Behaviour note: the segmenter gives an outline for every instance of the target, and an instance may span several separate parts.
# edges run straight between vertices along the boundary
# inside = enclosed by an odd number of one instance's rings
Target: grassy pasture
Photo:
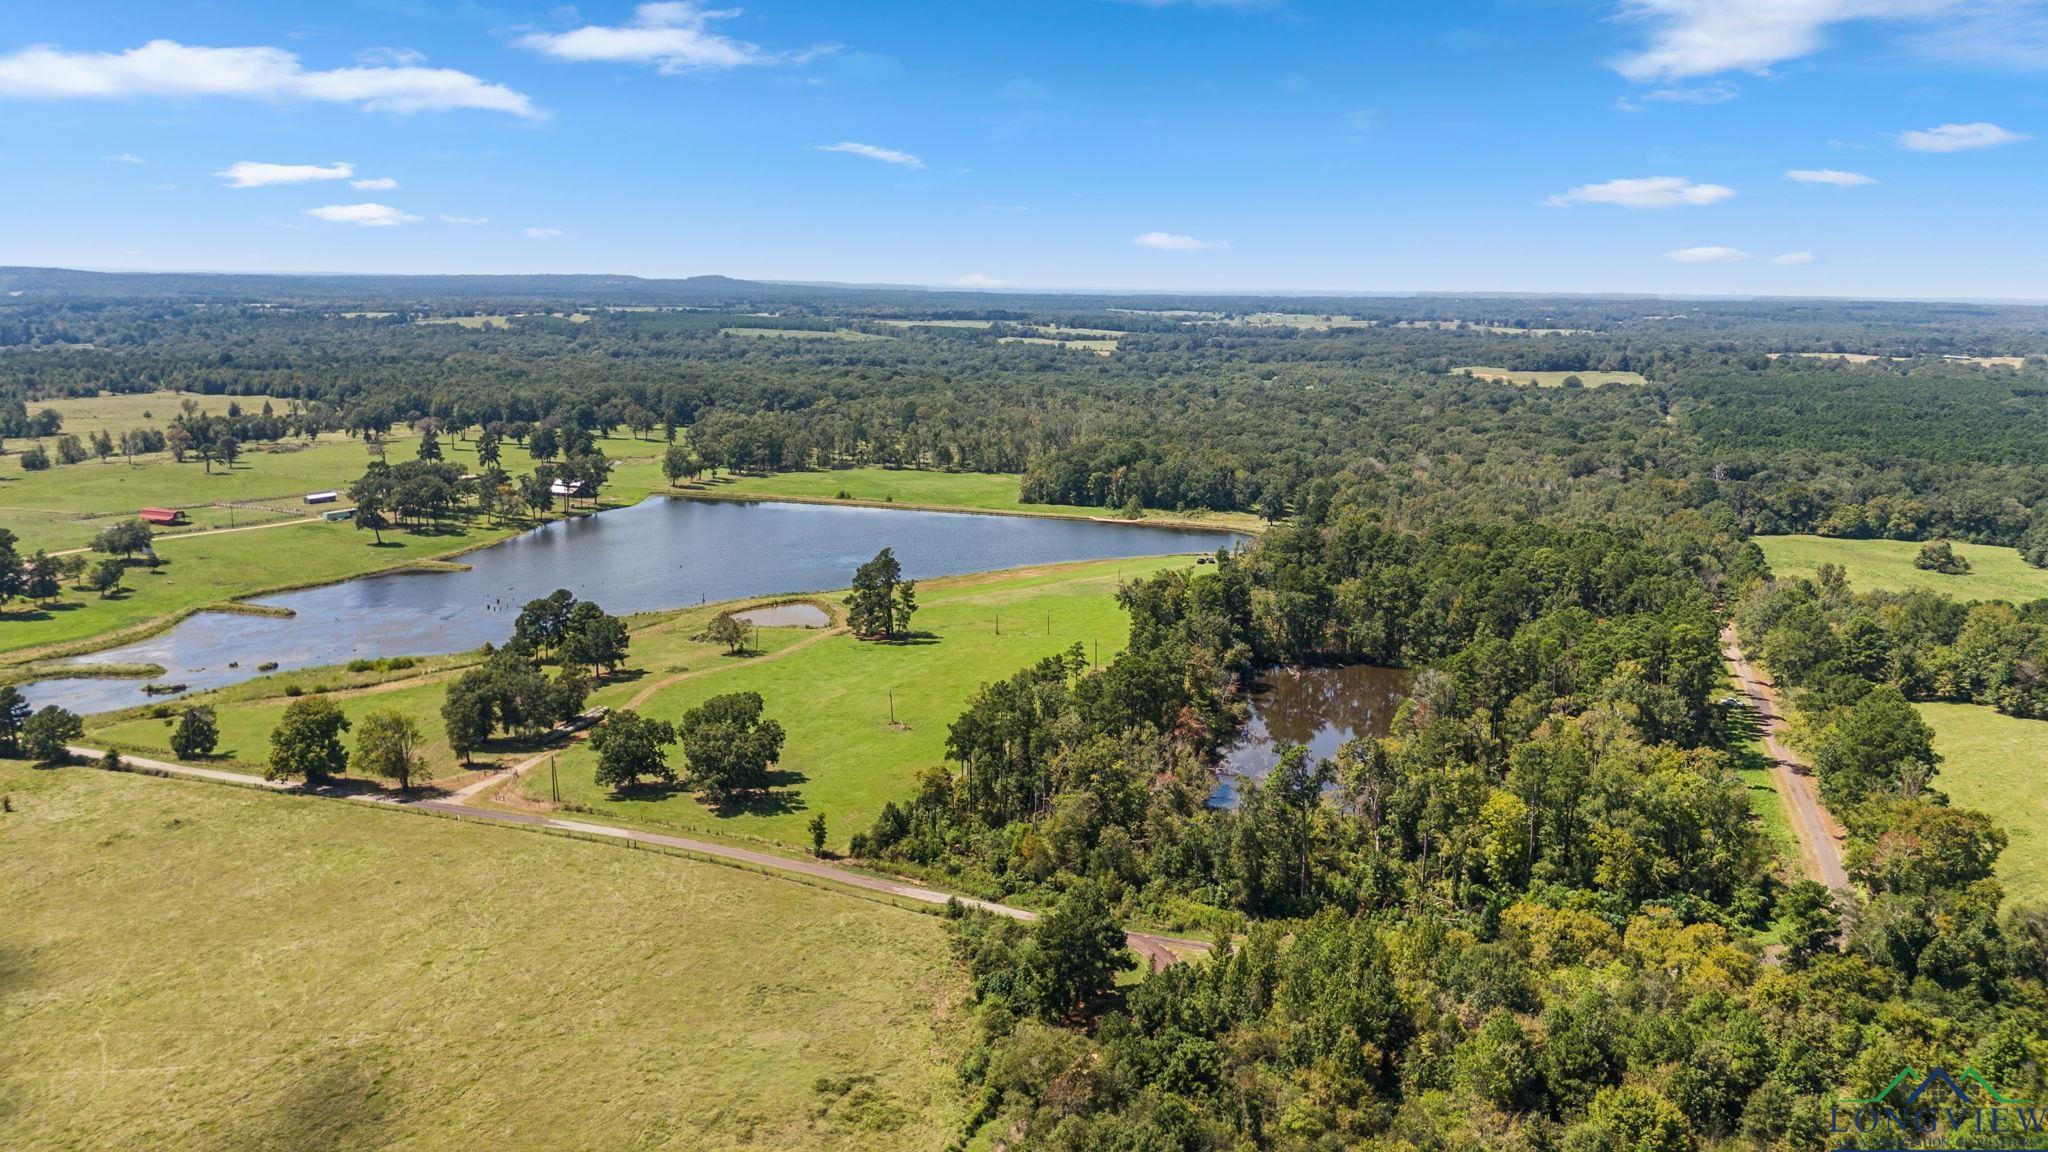
[[[258,520],[274,526],[207,535],[175,534],[160,537],[156,549],[165,562],[157,574],[131,568],[126,593],[109,600],[67,589],[61,602],[47,609],[18,602],[0,613],[0,653],[63,644],[175,616],[194,607],[287,587],[328,582],[428,560],[499,540],[526,526],[520,520],[498,527],[479,521],[431,533],[385,532],[383,547],[349,523],[289,522],[322,510],[299,503],[305,492],[345,486],[361,475],[370,458],[361,442],[332,437],[304,449],[269,452],[253,450],[232,468],[215,467],[210,475],[196,462],[177,464],[166,455],[140,458],[134,467],[118,459],[64,466],[38,473],[0,472],[0,520],[22,537],[24,549],[82,547],[96,531],[149,505],[187,506],[197,531]],[[657,459],[665,444],[622,437],[599,440],[602,451],[620,462],[605,498],[608,503],[633,502],[661,484]],[[474,442],[443,439],[444,458],[474,468]],[[533,461],[519,446],[507,444],[502,464],[514,472],[531,469]],[[417,449],[412,440],[387,440],[389,459],[409,459]],[[209,500],[255,502],[264,509],[228,509],[203,506]]]
[[[780,769],[792,776],[775,798],[750,810],[718,813],[684,792],[612,797],[593,782],[595,757],[581,744],[560,749],[556,758],[563,799],[612,819],[645,826],[804,845],[811,814],[825,812],[835,846],[872,822],[883,801],[908,795],[920,770],[942,761],[945,730],[975,688],[1079,641],[1106,661],[1127,642],[1128,621],[1112,597],[1118,583],[1189,559],[1165,557],[1092,562],[932,580],[921,584],[917,627],[932,637],[900,646],[858,641],[842,631],[762,627],[756,652],[740,657],[692,638],[725,604],[633,617],[629,667],[596,688],[591,703],[637,709],[668,721],[714,694],[757,690],[789,735]],[[543,747],[512,739],[493,742],[465,769],[447,746],[440,712],[449,681],[477,659],[474,655],[427,658],[412,670],[351,673],[340,667],[281,672],[169,704],[172,715],[188,703],[214,706],[220,724],[219,767],[255,772],[267,762],[269,735],[292,699],[287,688],[324,692],[357,722],[370,710],[398,710],[421,725],[426,758],[437,784],[452,783],[470,771],[509,766]],[[131,753],[170,758],[171,717],[152,716],[148,706],[90,718],[89,738]],[[528,776],[525,791],[535,801],[550,795],[547,772]],[[834,610],[842,595],[835,592],[816,601]],[[889,722],[891,692],[897,724]]]
[[[817,340],[835,340],[851,342],[867,342],[890,339],[885,336],[848,329],[835,329],[831,330],[734,326],[720,328],[720,334],[724,336],[756,338],[766,337]]]
[[[1112,342],[1128,334],[1123,330],[1096,328],[1068,327],[1056,324],[1032,325],[1033,330],[1046,337],[1073,340],[1106,340]]]
[[[1628,385],[1642,385],[1648,382],[1641,374],[1634,372],[1620,372],[1513,371],[1492,367],[1468,366],[1452,370],[1500,383],[1555,388],[1563,387],[1564,380],[1570,376],[1578,376],[1585,387],[1592,388],[1611,384]]]
[[[2019,602],[2048,597],[2048,571],[2027,565],[2015,549],[1964,543],[1953,543],[1954,554],[1970,562],[1971,572],[1961,575],[1949,575],[1915,568],[1913,563],[1922,543],[1911,541],[1837,539],[1802,535],[1756,537],[1774,572],[1779,578],[1812,577],[1821,563],[1834,563],[1846,569],[1852,589],[1859,591],[1899,591],[1922,589],[1942,592],[1963,600],[2001,599]]]
[[[965,1043],[957,1005],[964,993],[936,918],[843,894],[672,856],[336,802],[210,785],[0,762],[0,786],[15,810],[0,816],[0,907],[0,1147],[302,1150],[639,1148],[940,1149],[956,1134],[965,1113],[950,1068]]]
[[[1070,339],[1046,337],[998,336],[999,343],[1044,346],[1068,350],[1091,352],[1101,356],[1108,356],[1115,352],[1118,346],[1118,339]]]
[[[246,412],[259,412],[267,398],[243,396],[218,396],[178,391],[108,394],[93,397],[65,398],[28,404],[31,414],[46,408],[55,409],[64,418],[61,434],[76,434],[83,440],[98,431],[107,431],[118,439],[121,432],[144,427],[166,428],[183,411],[182,404],[189,399],[206,415],[225,415],[230,403],[237,403]],[[284,409],[286,401],[271,399],[270,403],[280,412]],[[24,442],[11,439],[8,446],[11,454]]]
[[[833,502],[843,499],[863,503],[885,503],[903,507],[1095,518],[1112,516],[1111,510],[1087,506],[1022,503],[1019,498],[1019,477],[1010,474],[966,473],[905,469],[860,468],[852,469],[790,472],[740,477],[696,491],[735,497]],[[1175,512],[1167,510],[1147,510],[1143,519],[1254,531],[1260,530],[1258,517],[1245,513]],[[669,490],[656,469],[652,487]]]
[[[808,844],[807,823],[814,814],[826,815],[830,844],[843,849],[852,833],[867,828],[885,801],[909,796],[921,771],[942,762],[946,729],[978,687],[1079,641],[1107,661],[1127,640],[1129,622],[1112,597],[1118,582],[1167,566],[1188,564],[1185,558],[1093,562],[921,582],[916,628],[933,635],[926,641],[895,645],[859,641],[844,632],[828,635],[776,659],[731,660],[723,670],[662,686],[639,710],[667,721],[716,694],[759,691],[769,715],[785,726],[787,737],[779,768],[786,780],[771,799],[731,812],[714,811],[691,794],[656,791],[615,797],[594,783],[595,755],[581,744],[559,754],[558,770],[563,799],[612,821],[673,830],[764,839],[793,847]],[[526,778],[527,797],[544,802],[550,791],[545,772]]]
[[[362,442],[341,437],[326,437],[308,447],[294,440],[277,446],[249,445],[233,468],[216,464],[210,471],[195,460],[179,464],[167,454],[137,457],[132,464],[119,456],[32,472],[0,469],[0,517],[21,539],[23,549],[83,547],[103,527],[133,518],[137,509],[148,506],[184,507],[193,523],[192,531],[316,514],[323,509],[301,503],[305,493],[345,487],[361,476],[370,459]],[[414,450],[409,441],[395,441],[388,447],[392,459],[409,458]],[[259,504],[268,508],[231,509],[208,506],[217,502]]]
[[[988,329],[994,322],[986,319],[909,319],[891,318],[873,320],[872,322],[889,327],[912,328],[927,328]]]
[[[1789,354],[1795,357],[1808,359],[1831,360],[1860,365],[1875,363],[1890,363],[1908,360],[1913,358],[1851,353],[1827,352],[1798,352]],[[2021,369],[2026,366],[2027,358],[2019,356],[1998,356],[1982,357],[1958,356],[1925,357],[1940,362],[1969,365],[1979,367],[2002,367]],[[1787,354],[1771,353],[1770,358],[1777,359]]]
[[[1290,327],[1317,330],[1376,327],[1378,321],[1356,318],[1345,315],[1269,312],[1260,312],[1238,316],[1226,322],[1238,326],[1271,327]]]
[[[565,320],[574,323],[587,323],[591,317],[588,313],[578,312],[564,314],[540,313],[490,314],[486,315],[419,317],[413,323],[425,325],[446,325],[478,330],[497,328],[510,329],[516,320],[532,318]]]
[[[2048,901],[2048,722],[2012,718],[1980,705],[1928,703],[1917,706],[1935,733],[1934,748],[1944,759],[1934,783],[1958,805],[1989,812],[2010,839],[1997,867],[1997,875],[2012,902]]]

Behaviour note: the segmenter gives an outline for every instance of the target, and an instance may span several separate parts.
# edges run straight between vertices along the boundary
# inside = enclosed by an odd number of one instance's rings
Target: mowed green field
[[[1087,506],[1023,503],[1019,497],[1020,477],[1012,474],[966,473],[905,469],[861,468],[790,472],[730,478],[695,490],[724,496],[832,502],[841,499],[865,503],[891,503],[902,507],[982,511],[1087,518],[1115,518],[1112,510]],[[1147,510],[1143,518],[1254,531],[1263,526],[1257,517],[1248,513]],[[653,486],[664,487],[657,474]]]
[[[2041,902],[2048,899],[2048,722],[2012,718],[1980,705],[1925,703],[1917,706],[1935,733],[1934,749],[1944,758],[1934,783],[1956,804],[1990,813],[2010,839],[1997,868],[1997,875],[2012,902]]]
[[[0,523],[19,536],[23,550],[80,548],[105,526],[132,518],[140,507],[158,506],[184,508],[193,524],[175,533],[317,514],[324,509],[303,504],[306,493],[345,488],[361,476],[373,458],[362,440],[329,433],[310,445],[297,439],[274,445],[250,443],[236,465],[205,467],[195,459],[181,464],[166,454],[137,457],[132,463],[118,456],[34,472],[21,471],[16,453],[27,441],[9,441],[7,455],[0,458]],[[599,448],[619,463],[612,485],[617,491],[659,485],[659,459],[667,444],[660,441],[611,436],[596,441]],[[52,403],[59,409],[95,404],[104,409],[133,409],[136,419],[112,419],[114,429],[168,424],[182,394],[154,393]],[[386,458],[394,462],[414,458],[418,439],[402,431],[385,440]],[[444,458],[474,468],[474,441],[442,438]],[[535,461],[516,444],[505,444],[501,465],[514,474],[531,470]],[[231,502],[267,505],[270,509],[226,509],[209,505]],[[260,407],[261,398],[241,398],[245,407]],[[157,421],[142,420],[143,410],[157,412]],[[71,416],[66,417],[65,432],[72,431]]]
[[[292,1152],[386,1149],[941,1149],[956,1135],[965,1113],[951,1070],[966,1044],[958,1005],[965,994],[937,918],[848,895],[673,856],[340,802],[187,782],[0,762],[0,788],[13,807],[0,824],[0,1140],[5,1149],[146,1148]]]
[[[1813,536],[1793,535],[1755,537],[1778,578],[1813,577],[1821,563],[1834,563],[1846,569],[1852,590],[1860,592],[1924,589],[1945,593],[1960,600],[2004,599],[2018,603],[2048,597],[2048,571],[2027,565],[2015,549],[1954,542],[1954,553],[1970,562],[1971,572],[1961,575],[1948,575],[1916,568],[1913,563],[1922,545],[1913,541],[1835,539]]]
[[[225,415],[230,404],[238,404],[246,412],[260,412],[267,398],[211,395],[181,391],[163,391],[144,393],[105,394],[93,397],[65,398],[29,403],[31,414],[47,408],[57,410],[64,424],[59,434],[76,434],[83,440],[96,432],[105,431],[118,439],[120,432],[147,427],[165,428],[183,412],[183,406],[188,400],[204,415]],[[286,406],[286,401],[270,400],[275,410],[282,412]],[[10,452],[26,441],[9,441]],[[43,438],[45,444],[55,438]]]
[[[671,721],[712,695],[753,690],[788,734],[779,767],[786,782],[764,801],[732,811],[713,810],[692,793],[653,791],[617,797],[594,783],[595,755],[583,744],[564,751],[556,761],[563,800],[619,822],[675,830],[764,839],[791,846],[808,845],[807,821],[825,814],[831,846],[844,849],[852,833],[868,828],[885,802],[909,797],[922,770],[943,763],[946,730],[981,684],[1005,677],[1078,641],[1106,661],[1126,644],[1129,621],[1112,597],[1118,583],[1164,567],[1190,564],[1186,557],[1105,561],[922,582],[915,627],[933,638],[908,644],[881,644],[835,632],[779,657],[730,662],[721,670],[662,686],[639,709],[645,714]],[[549,798],[550,779],[541,771],[526,777],[526,792],[534,801]],[[600,702],[621,703],[622,692],[600,697]]]
[[[1454,372],[1469,373],[1476,377],[1511,384],[1555,388],[1563,387],[1564,379],[1575,375],[1579,377],[1584,387],[1592,388],[1611,384],[1628,385],[1642,385],[1648,382],[1641,374],[1634,372],[1583,371],[1579,372],[1511,370],[1491,367],[1471,366],[1456,368]]]

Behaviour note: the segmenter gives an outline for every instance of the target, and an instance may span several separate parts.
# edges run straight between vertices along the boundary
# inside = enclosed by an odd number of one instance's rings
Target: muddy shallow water
[[[811,629],[828,627],[831,622],[831,615],[818,605],[804,602],[794,602],[768,606],[732,613],[735,619],[759,627],[791,627]]]
[[[1354,736],[1385,736],[1406,690],[1410,675],[1404,670],[1362,665],[1282,667],[1266,671],[1248,698],[1252,715],[1235,743],[1224,752],[1219,768],[1220,781],[1210,800],[1211,806],[1230,807],[1237,803],[1237,778],[1261,779],[1278,763],[1282,744],[1305,744],[1315,760],[1327,759]]]

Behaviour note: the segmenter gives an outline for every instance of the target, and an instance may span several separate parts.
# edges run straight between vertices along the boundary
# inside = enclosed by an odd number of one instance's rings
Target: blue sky
[[[0,33],[0,262],[106,268],[398,272],[607,272],[903,283],[1212,290],[1634,291],[2048,298],[2048,3],[2023,0],[1479,0],[1402,4],[1301,0],[1101,0],[591,4],[576,8],[434,0],[337,0],[319,5],[216,3],[15,4]]]

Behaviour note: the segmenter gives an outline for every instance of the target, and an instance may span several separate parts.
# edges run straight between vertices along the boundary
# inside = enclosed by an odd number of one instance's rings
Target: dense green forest
[[[39,397],[170,388],[295,400],[304,426],[375,430],[432,416],[444,430],[546,425],[683,430],[706,466],[739,469],[821,468],[857,464],[1025,473],[1025,499],[1124,508],[1248,510],[1278,519],[1347,485],[1410,527],[1454,516],[1653,522],[1680,508],[1731,515],[1744,530],[2029,544],[2048,480],[2048,375],[2039,356],[2048,310],[2031,307],[1534,298],[1191,299],[1027,296],[616,278],[97,277],[89,273],[0,271],[0,402],[24,420]],[[1493,383],[1458,371],[1477,364],[1515,372],[1634,371],[1647,385],[1590,389]],[[1112,356],[1002,340],[1051,325],[1122,333]],[[762,340],[721,334],[729,327],[854,331],[883,339]],[[1238,321],[1265,313],[1350,316],[1375,326],[1329,328]],[[1904,358],[1865,364],[1774,354],[1839,349]],[[1955,355],[2036,357],[2018,369],[1942,360]],[[463,315],[503,316],[491,330],[414,321]],[[882,321],[985,320],[993,327],[919,327]]]
[[[762,471],[863,465],[1018,473],[1026,501],[1142,509],[1252,510],[1273,523],[1255,545],[1122,587],[1131,644],[1099,669],[1078,649],[981,686],[947,731],[945,759],[852,841],[855,857],[1048,910],[1035,925],[957,913],[953,946],[974,981],[976,1044],[959,1072],[1002,1146],[1066,1150],[1383,1149],[1567,1152],[2039,1146],[2040,1135],[1857,1129],[1858,1104],[1912,1116],[1902,1069],[1971,1068],[2015,1101],[2048,1098],[2048,909],[2008,905],[1993,871],[2005,838],[1990,816],[1950,805],[1915,698],[1977,701],[2021,717],[2048,714],[2048,608],[1851,591],[1837,571],[1810,582],[1775,581],[1752,535],[1785,532],[1981,541],[2048,557],[2048,309],[1963,304],[1451,297],[1302,299],[1033,296],[622,278],[154,278],[0,269],[0,435],[38,433],[37,402],[60,396],[173,388],[267,399],[180,428],[186,448],[335,430],[537,440],[602,481],[587,434],[616,427],[673,441],[692,468]],[[1826,798],[1847,825],[1853,896],[1785,879],[1739,775],[1747,729],[1729,706],[1718,633],[1729,616],[1794,695]],[[1231,808],[1209,807],[1217,753],[1245,723],[1244,685],[1271,665],[1349,662],[1406,668],[1413,681],[1387,735],[1357,737],[1325,761],[1293,748]],[[1225,944],[1212,959],[1117,983],[1125,922],[1205,931]],[[356,495],[404,519],[460,478],[424,457],[371,471]],[[1637,373],[1646,384],[1507,385],[1461,369]],[[1059,328],[1117,332],[1113,353],[1004,339]],[[731,336],[727,328],[802,330],[805,340]],[[501,315],[488,330],[425,320]]]

